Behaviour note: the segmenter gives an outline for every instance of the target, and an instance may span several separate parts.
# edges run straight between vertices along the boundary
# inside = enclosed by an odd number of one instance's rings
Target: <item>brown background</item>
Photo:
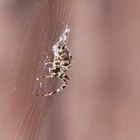
[[[0,0],[0,88],[0,139],[3,140],[84,140],[135,140],[140,140],[140,112],[139,108],[140,104],[140,46],[140,18],[139,14],[140,10],[140,2],[135,0],[132,1],[126,0],[40,0]],[[52,44],[52,40],[56,40],[64,29],[66,24],[70,26],[71,32],[68,43],[71,50],[72,50],[74,59],[73,66],[69,73],[70,81],[68,88],[60,94],[47,98],[45,97],[39,98],[35,96],[38,88],[35,79],[36,75],[40,73],[42,69],[39,65],[43,53],[49,53]],[[47,87],[55,88],[57,83],[52,81]]]

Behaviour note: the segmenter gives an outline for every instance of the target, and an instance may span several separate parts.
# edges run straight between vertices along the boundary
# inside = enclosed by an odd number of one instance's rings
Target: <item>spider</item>
[[[66,88],[68,84],[69,78],[66,74],[66,73],[69,69],[71,67],[72,61],[72,55],[69,49],[68,50],[67,42],[67,38],[68,34],[70,31],[70,30],[66,24],[66,27],[64,31],[61,36],[60,36],[58,41],[54,44],[52,48],[53,56],[53,60],[51,63],[48,59],[48,56],[47,59],[47,63],[46,61],[45,65],[50,65],[49,70],[49,76],[45,75],[40,77],[37,77],[36,80],[40,80],[44,79],[53,78],[57,77],[58,78],[62,81],[63,84],[57,89],[53,91],[49,92],[43,92],[37,95],[38,96],[50,96],[59,92],[65,88]]]

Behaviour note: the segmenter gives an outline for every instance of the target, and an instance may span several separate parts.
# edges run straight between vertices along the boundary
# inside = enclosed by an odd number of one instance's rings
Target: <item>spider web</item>
[[[75,0],[31,0],[34,1],[33,7],[29,12],[31,13],[30,20],[29,20],[24,33],[24,37],[23,41],[28,41],[29,35],[33,32],[38,33],[38,39],[37,43],[34,48],[34,52],[37,56],[33,69],[33,74],[29,77],[30,81],[27,87],[25,87],[24,93],[19,95],[19,93],[15,94],[9,98],[11,101],[12,107],[7,106],[12,112],[9,117],[5,117],[3,123],[7,122],[7,127],[3,128],[0,132],[0,139],[12,140],[16,140],[18,138],[28,140],[45,140],[48,134],[44,132],[40,132],[42,126],[47,120],[45,115],[47,110],[47,106],[46,98],[39,98],[33,95],[40,93],[40,86],[36,79],[38,75],[48,75],[48,67],[44,67],[44,61],[46,56],[49,56],[52,60],[51,48],[54,43],[59,37],[64,30],[66,25],[67,24],[71,30],[72,18],[74,9],[73,5],[75,4]],[[55,88],[56,84],[55,80],[49,81],[44,82],[43,87],[44,91],[50,88]],[[34,31],[34,27],[37,22],[39,28]],[[13,120],[9,122],[9,118]],[[14,114],[13,116],[13,112],[17,112]],[[41,19],[43,20],[41,24]],[[14,99],[16,95],[16,100]],[[34,42],[34,39],[31,41]],[[20,51],[19,53],[18,55],[20,55]]]

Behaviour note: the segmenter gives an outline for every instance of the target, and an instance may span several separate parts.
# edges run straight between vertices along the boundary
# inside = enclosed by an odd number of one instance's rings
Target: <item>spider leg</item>
[[[66,88],[68,84],[69,78],[66,74],[63,73],[57,76],[63,83],[60,88],[57,89],[51,92],[47,92],[39,94],[39,96],[50,96],[59,92],[65,88]]]
[[[51,62],[47,60],[47,62],[46,60],[44,64],[45,66],[48,65],[52,65],[54,63],[52,62]]]
[[[52,65],[52,62],[47,62],[49,61],[45,62],[45,66],[48,65]]]
[[[50,76],[44,75],[46,76],[40,76],[35,79],[38,81],[39,81],[43,79],[53,78],[52,77],[54,76],[52,75],[48,75]]]

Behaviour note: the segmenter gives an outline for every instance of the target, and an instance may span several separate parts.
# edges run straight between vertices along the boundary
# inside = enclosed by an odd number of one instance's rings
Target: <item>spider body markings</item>
[[[70,33],[70,28],[69,30],[66,24],[66,28],[63,33],[60,37],[58,41],[54,44],[52,48],[53,53],[54,57],[53,55],[53,60],[51,63],[48,59],[47,62],[46,61],[45,65],[50,65],[49,70],[49,76],[45,75],[46,76],[37,77],[36,80],[38,80],[38,81],[42,79],[53,78],[57,77],[58,78],[62,81],[63,85],[62,83],[61,87],[53,91],[49,92],[44,92],[37,95],[38,96],[50,96],[59,92],[65,88],[66,88],[68,84],[69,78],[66,74],[66,72],[70,69],[72,62],[72,55],[69,49],[68,50],[67,42],[67,38],[69,31]]]

